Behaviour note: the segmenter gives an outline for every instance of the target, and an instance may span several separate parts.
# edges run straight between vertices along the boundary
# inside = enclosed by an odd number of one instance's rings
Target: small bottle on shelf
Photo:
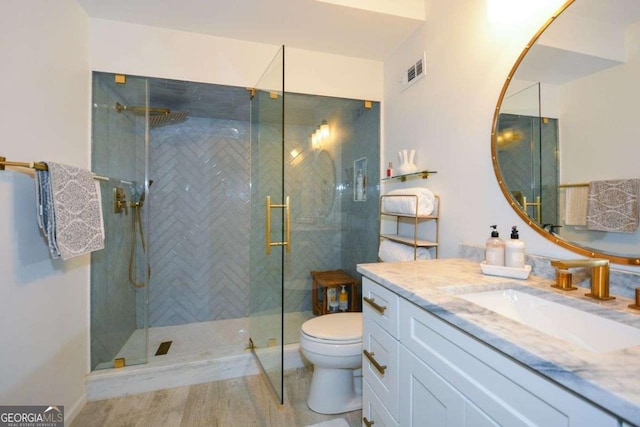
[[[341,290],[339,296],[339,311],[344,312],[348,311],[348,295],[345,288],[345,285],[341,285]]]
[[[337,287],[329,287],[327,290],[327,303],[328,311],[329,313],[333,313],[338,312],[339,306],[338,296],[337,291]]]

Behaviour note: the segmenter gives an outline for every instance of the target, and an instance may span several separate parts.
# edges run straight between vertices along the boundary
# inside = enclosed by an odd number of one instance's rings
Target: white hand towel
[[[582,226],[587,225],[587,203],[589,191],[588,186],[578,186],[574,187],[567,187],[565,191],[565,225]]]

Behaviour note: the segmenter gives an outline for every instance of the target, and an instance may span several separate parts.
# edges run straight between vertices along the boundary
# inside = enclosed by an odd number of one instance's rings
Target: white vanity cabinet
[[[385,357],[387,384],[395,384],[398,396],[393,400],[381,395],[374,384],[381,381],[370,368],[367,358],[363,356],[363,368],[365,383],[363,387],[363,419],[375,422],[375,426],[390,425],[406,427],[445,426],[581,426],[616,427],[620,425],[618,419],[583,399],[567,391],[481,342],[365,277],[363,281],[363,296],[378,295],[376,301],[384,295],[389,307],[395,304],[398,326],[395,336],[376,322],[376,310],[363,303],[364,323],[364,346],[367,350],[367,341],[375,340],[384,333],[393,338],[397,347],[397,358]],[[385,341],[384,348],[392,352],[392,341]]]
[[[364,276],[362,281],[363,311],[363,361],[362,365],[363,377],[363,426],[397,426],[399,402],[398,377],[399,360],[398,323],[398,304],[400,299],[397,295]]]

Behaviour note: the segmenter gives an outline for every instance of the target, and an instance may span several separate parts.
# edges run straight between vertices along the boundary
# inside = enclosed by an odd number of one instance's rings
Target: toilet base
[[[361,387],[356,383],[362,380],[362,376],[354,377],[354,369],[336,369],[322,368],[315,366],[311,383],[310,392],[307,401],[307,405],[312,411],[323,414],[337,414],[362,409],[362,404]]]

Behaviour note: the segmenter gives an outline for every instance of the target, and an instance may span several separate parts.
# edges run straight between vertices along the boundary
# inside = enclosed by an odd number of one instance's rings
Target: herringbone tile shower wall
[[[271,289],[269,283],[279,284],[280,257],[264,257],[264,245],[250,245],[251,241],[264,242],[264,227],[251,227],[251,192],[256,196],[255,211],[260,218],[264,211],[264,194],[274,195],[274,204],[281,196],[282,186],[270,171],[281,162],[282,148],[263,145],[254,148],[254,154],[261,150],[260,156],[252,159],[249,122],[191,117],[180,126],[168,126],[152,130],[150,150],[150,178],[154,180],[149,203],[149,243],[152,274],[149,292],[149,326],[161,326],[244,317],[252,312],[266,312],[280,305],[280,291]],[[355,275],[355,263],[376,261],[377,241],[379,106],[372,111],[346,114],[340,121],[341,132],[326,149],[334,168],[335,180],[331,181],[317,169],[319,153],[308,146],[310,126],[287,125],[285,137],[285,195],[291,195],[292,250],[285,258],[285,312],[311,310],[311,271],[343,268]],[[368,203],[352,203],[353,160],[366,156],[369,162]],[[260,141],[280,141],[279,130],[265,125],[261,129]],[[253,301],[256,306],[250,307],[250,271],[256,276],[261,296]],[[275,210],[271,221],[274,227],[281,222]],[[302,154],[293,159],[287,155],[295,148]],[[254,182],[250,185],[252,161],[255,169]],[[274,228],[271,236],[278,236],[278,230]]]
[[[149,203],[149,243],[152,274],[149,297],[149,326],[163,326],[248,316],[249,290],[249,247],[250,195],[249,122],[197,118],[193,116],[179,126],[169,126],[153,130],[150,151],[150,175],[154,182]]]

